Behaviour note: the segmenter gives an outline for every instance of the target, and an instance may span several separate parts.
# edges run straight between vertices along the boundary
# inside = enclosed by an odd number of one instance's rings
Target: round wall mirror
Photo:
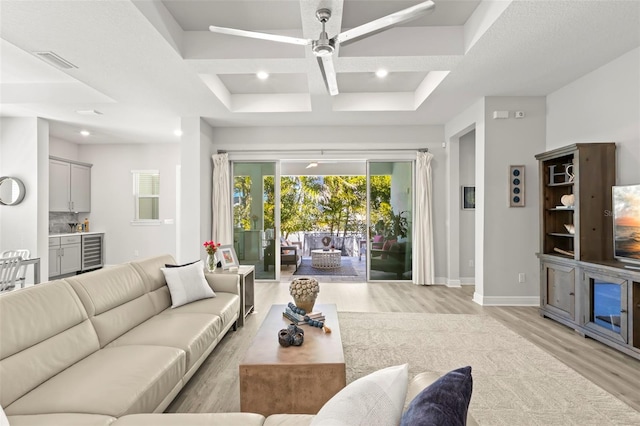
[[[11,177],[0,177],[0,205],[16,205],[20,203],[24,198],[25,194],[25,187],[22,181],[19,179]]]

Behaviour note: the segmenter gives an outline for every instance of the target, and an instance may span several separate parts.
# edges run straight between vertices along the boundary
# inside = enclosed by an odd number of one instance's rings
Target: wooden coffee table
[[[305,333],[304,343],[298,347],[281,347],[278,342],[278,332],[291,323],[281,316],[286,304],[272,306],[239,367],[241,411],[257,413],[267,416],[277,413],[304,414],[316,414],[325,403],[346,385],[346,369],[336,308],[334,304],[316,305],[313,311],[322,311],[326,318],[326,325],[331,328],[332,333],[325,334],[321,329],[305,325],[301,326]]]

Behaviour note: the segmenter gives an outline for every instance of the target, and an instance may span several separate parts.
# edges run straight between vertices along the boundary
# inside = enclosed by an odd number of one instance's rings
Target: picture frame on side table
[[[218,257],[223,269],[226,270],[233,267],[238,267],[239,263],[238,258],[233,245],[221,245],[218,249],[219,255]]]
[[[463,210],[468,210],[475,209],[475,186],[461,186],[461,206]]]

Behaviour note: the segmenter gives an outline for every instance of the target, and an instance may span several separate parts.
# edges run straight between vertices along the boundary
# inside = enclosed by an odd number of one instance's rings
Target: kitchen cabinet
[[[81,235],[71,236],[49,237],[49,278],[53,277],[73,273],[81,270]]]
[[[49,211],[56,212],[66,212],[70,211],[79,212],[90,212],[91,208],[91,164],[75,162],[54,157],[50,157],[49,164],[50,187],[49,202]]]

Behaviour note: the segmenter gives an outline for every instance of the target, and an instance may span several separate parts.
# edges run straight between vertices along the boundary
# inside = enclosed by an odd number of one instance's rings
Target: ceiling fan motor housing
[[[328,38],[328,35],[325,30],[325,24],[331,16],[331,9],[323,8],[316,11],[316,16],[318,20],[322,23],[322,31],[318,39],[312,42],[312,50],[315,56],[324,56],[332,54],[335,48],[335,41]]]

